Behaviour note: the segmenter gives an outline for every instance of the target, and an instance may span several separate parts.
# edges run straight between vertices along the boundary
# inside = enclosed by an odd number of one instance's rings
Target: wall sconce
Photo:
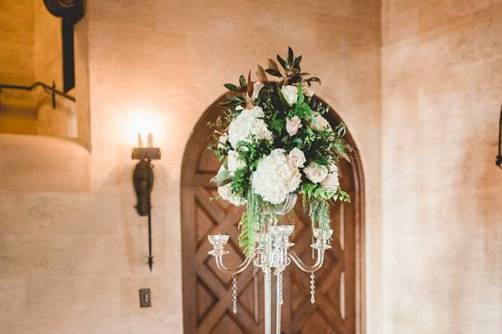
[[[496,157],[496,165],[500,167],[502,170],[502,104],[501,107],[499,122],[499,130],[498,149],[498,154]]]
[[[151,194],[154,182],[153,166],[152,161],[155,160],[160,160],[161,157],[160,148],[153,147],[153,138],[152,134],[148,134],[147,147],[143,147],[142,135],[138,134],[138,147],[132,149],[132,160],[139,160],[134,169],[133,176],[133,183],[137,199],[136,210],[139,215],[148,217],[148,241],[149,253],[147,261],[151,272],[153,267],[152,244],[151,207]]]

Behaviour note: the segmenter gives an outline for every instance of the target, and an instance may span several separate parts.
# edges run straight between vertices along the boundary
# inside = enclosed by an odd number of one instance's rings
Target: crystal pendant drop
[[[315,277],[313,271],[310,276],[310,292],[311,296],[310,301],[313,305],[315,302]]]
[[[235,315],[237,312],[237,280],[236,275],[233,275],[232,278],[232,310]]]

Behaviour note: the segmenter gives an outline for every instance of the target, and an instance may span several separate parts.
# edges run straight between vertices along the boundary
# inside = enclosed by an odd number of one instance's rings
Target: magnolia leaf
[[[251,71],[250,69],[248,73],[247,88],[247,93],[249,97],[251,97],[253,92],[253,84],[251,80]]]
[[[256,74],[257,80],[263,83],[264,83],[268,81],[265,70],[264,70],[262,66],[258,65],[257,67]]]
[[[277,64],[274,60],[269,58],[268,61],[268,66],[269,68],[274,70],[278,72],[280,72],[279,68]]]
[[[240,75],[239,80],[239,82],[242,90],[244,88],[247,86],[246,80],[244,76],[245,75]]]
[[[282,77],[282,74],[278,71],[274,69],[270,68],[269,68],[265,70],[266,72],[267,73],[273,76],[278,77]]]
[[[297,69],[300,70],[300,63],[302,59],[302,56],[301,55],[297,57],[294,60],[293,65],[292,67]]]
[[[307,81],[307,82],[311,83],[309,82],[319,82],[317,83],[321,84],[321,80],[317,77],[310,77],[312,78],[308,78]]]
[[[276,57],[278,61],[284,69],[285,70],[287,70],[289,68],[287,63],[283,58],[278,55],[276,55]]]
[[[288,47],[288,64],[290,67],[293,63],[294,59],[294,55],[293,51],[291,47]]]
[[[230,91],[234,91],[235,92],[239,91],[239,88],[235,85],[231,83],[225,83],[224,86],[226,88],[230,90]]]

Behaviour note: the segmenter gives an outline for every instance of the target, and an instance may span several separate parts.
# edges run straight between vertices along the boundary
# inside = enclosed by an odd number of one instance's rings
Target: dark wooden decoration
[[[65,93],[75,87],[74,53],[74,26],[84,15],[84,0],[44,0],[44,3],[49,12],[54,16],[62,18],[62,39],[63,43],[62,47],[63,61],[63,84]]]
[[[206,123],[217,118],[218,112],[218,101],[209,107],[199,120],[185,149],[182,171],[181,186],[184,328],[185,334],[206,333],[263,333],[262,278],[259,273],[254,280],[252,268],[239,275],[238,284],[239,301],[237,316],[231,312],[231,276],[217,270],[214,260],[206,253],[211,249],[207,239],[207,234],[230,233],[228,262],[232,265],[243,260],[237,240],[238,233],[237,224],[243,209],[232,206],[221,200],[211,201],[209,196],[216,195],[216,189],[210,182],[211,177],[215,174],[219,166],[211,152],[206,149],[210,133]],[[283,312],[283,333],[322,334],[326,333],[347,334],[364,334],[364,291],[363,287],[364,241],[363,221],[364,197],[363,175],[359,156],[356,150],[352,155],[352,164],[341,163],[341,182],[351,196],[351,203],[334,206],[331,211],[334,233],[334,248],[327,252],[325,265],[316,275],[316,304],[310,304],[308,275],[292,267],[286,269]],[[311,236],[310,223],[299,203],[295,209],[296,217],[289,220],[295,225],[293,239],[295,250],[306,261],[311,262]],[[333,112],[330,119],[340,121],[339,117]],[[355,144],[349,133],[348,141],[355,148]]]

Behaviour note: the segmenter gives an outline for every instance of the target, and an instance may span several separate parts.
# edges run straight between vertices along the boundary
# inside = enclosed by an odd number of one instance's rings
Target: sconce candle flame
[[[152,148],[153,146],[153,134],[149,132],[147,135],[147,147]],[[137,137],[138,139],[138,147],[140,148],[144,147],[143,142],[143,137],[141,133],[138,133]]]

